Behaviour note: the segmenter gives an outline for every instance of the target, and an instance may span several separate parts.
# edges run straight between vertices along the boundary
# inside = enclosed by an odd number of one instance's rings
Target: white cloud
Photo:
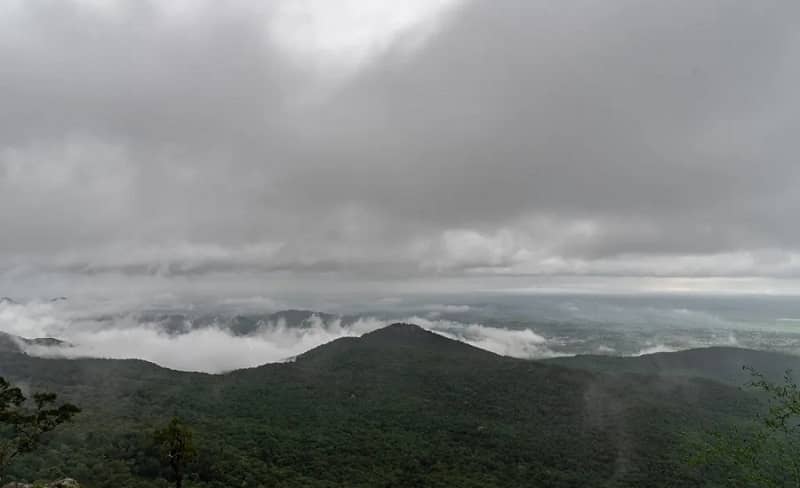
[[[548,340],[529,328],[513,329],[498,327],[493,327],[475,323],[466,324],[459,322],[444,320],[432,320],[428,318],[414,316],[404,320],[445,336],[501,355],[527,359],[540,359],[558,355],[548,347]]]
[[[390,295],[403,286],[420,289],[559,287],[568,279],[570,288],[683,291],[800,291],[800,231],[793,223],[800,208],[794,129],[798,125],[797,64],[797,2],[786,2],[766,9],[752,2],[682,0],[658,5],[625,0],[611,4],[590,0],[577,3],[474,0],[276,0],[267,2],[191,0],[9,0],[0,9],[0,107],[0,283],[5,293],[39,295],[59,284],[58,295],[88,288],[99,290],[115,278],[118,296],[152,278],[152,293],[250,285],[245,297],[292,280],[298,294],[309,288]]]
[[[25,349],[29,354],[46,356],[73,357],[137,358],[147,360],[168,368],[180,370],[217,373],[269,363],[283,361],[320,345],[342,337],[355,336],[385,324],[367,321],[357,323],[345,328],[335,324],[316,324],[309,328],[293,328],[278,324],[267,325],[252,336],[236,336],[219,327],[208,327],[191,330],[178,334],[168,334],[156,324],[116,324],[99,329],[75,331],[68,334],[69,341],[74,347],[54,349],[33,346]]]
[[[672,347],[662,344],[657,344],[643,348],[638,352],[632,355],[637,357],[640,356],[654,354],[658,353],[673,352],[677,350]]]
[[[407,0],[400,2],[392,0],[347,0],[332,2],[325,0],[278,0],[269,18],[269,28],[273,41],[287,53],[305,63],[328,73],[342,69],[347,72],[398,45],[406,49],[413,49],[435,32],[437,24],[449,9],[453,8],[461,0]]]
[[[473,308],[468,305],[462,305],[440,304],[428,304],[421,308],[427,311],[441,313],[464,313],[468,312]]]
[[[160,322],[142,322],[136,315],[120,311],[113,313],[107,307],[102,310],[104,317],[99,317],[99,310],[87,309],[68,302],[34,302],[25,304],[0,304],[0,330],[24,337],[55,337],[69,342],[71,347],[55,348],[28,346],[25,351],[33,355],[65,357],[139,358],[173,369],[216,373],[268,363],[284,361],[318,346],[342,337],[355,337],[399,321],[413,323],[431,331],[498,354],[522,358],[540,358],[553,356],[545,338],[528,329],[515,330],[419,317],[408,317],[390,320],[365,317],[345,324],[338,319],[326,321],[315,315],[301,327],[290,327],[283,321],[262,323],[253,334],[238,337],[225,328],[224,322],[197,327],[185,322],[181,330],[169,332]]]

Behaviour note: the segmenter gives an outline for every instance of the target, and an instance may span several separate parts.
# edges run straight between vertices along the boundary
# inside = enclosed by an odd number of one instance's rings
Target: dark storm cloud
[[[183,8],[167,12],[155,2],[12,2],[0,18],[0,268],[91,273],[198,275],[223,272],[338,274],[352,278],[553,274],[643,276],[795,276],[800,268],[800,229],[792,223],[800,210],[795,128],[800,127],[800,105],[794,88],[800,84],[800,38],[794,25],[800,11],[796,2],[693,1],[635,2],[470,1],[449,5],[421,20],[426,36],[411,27],[388,40],[362,39],[371,56],[332,51],[308,57],[290,49],[276,36],[282,1],[255,8],[249,3],[175,3]]]

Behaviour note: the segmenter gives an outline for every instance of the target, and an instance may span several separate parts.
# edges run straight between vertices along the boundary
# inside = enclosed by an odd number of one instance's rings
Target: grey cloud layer
[[[800,209],[796,130],[800,125],[800,37],[795,26],[800,10],[796,2],[699,1],[643,2],[464,1],[439,16],[436,31],[411,50],[403,37],[352,73],[327,77],[279,48],[269,34],[276,1],[256,11],[247,3],[198,3],[182,16],[167,15],[153,3],[120,1],[103,10],[89,2],[35,1],[18,2],[0,17],[0,269],[61,269],[68,273],[195,274],[242,271],[303,273],[377,278],[495,274],[591,274],[645,276],[796,276],[800,271],[800,230],[793,224]]]

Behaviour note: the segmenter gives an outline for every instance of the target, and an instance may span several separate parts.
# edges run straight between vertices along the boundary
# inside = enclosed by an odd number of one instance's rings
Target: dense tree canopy
[[[176,488],[181,488],[185,473],[186,465],[196,456],[196,452],[193,442],[193,437],[192,432],[178,417],[173,417],[167,425],[161,429],[157,430],[154,435],[154,439],[159,448],[162,463],[166,464],[171,469]]]
[[[711,473],[689,462],[706,431],[749,425],[759,408],[758,396],[711,378],[692,377],[695,359],[675,366],[676,373],[636,374],[637,358],[618,372],[596,372],[580,363],[578,368],[501,357],[409,326],[386,329],[357,338],[341,339],[304,354],[291,363],[273,364],[218,376],[170,371],[142,361],[40,359],[17,354],[0,354],[0,371],[10,378],[26,379],[38,388],[51,390],[86,407],[79,420],[54,433],[53,441],[32,456],[23,456],[9,468],[9,477],[25,480],[73,477],[89,488],[135,487],[156,488],[175,478],[173,468],[162,463],[165,443],[153,443],[154,426],[175,434],[190,424],[195,455],[185,458],[184,488],[275,487],[453,487],[543,486],[554,487],[713,486]],[[721,351],[708,351],[705,364],[713,363]],[[165,411],[182,419],[174,426]]]
[[[13,386],[4,378],[0,376],[0,478],[6,468],[18,455],[33,452],[39,445],[44,434],[53,430],[61,424],[70,420],[81,411],[74,405],[67,403],[56,406],[57,395],[53,393],[35,393],[32,397],[33,406],[28,405],[27,399],[20,388]]]

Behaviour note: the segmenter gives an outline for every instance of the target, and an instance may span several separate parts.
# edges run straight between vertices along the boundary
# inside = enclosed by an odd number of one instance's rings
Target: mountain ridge
[[[71,347],[70,343],[59,339],[50,337],[32,338],[27,338],[1,331],[0,332],[0,352],[26,353],[23,346],[58,347]]]
[[[711,346],[668,352],[661,352],[637,356],[580,355],[569,357],[550,358],[541,361],[546,363],[605,373],[669,374],[678,376],[701,377],[739,386],[747,383],[753,378],[745,368],[750,368],[763,374],[774,381],[782,381],[783,376],[787,370],[800,371],[800,356],[774,351],[768,351],[728,346]]]
[[[349,353],[351,348],[355,351],[378,348],[402,350],[413,349],[444,352],[455,354],[494,357],[536,362],[592,371],[614,373],[660,374],[666,373],[702,377],[740,385],[748,376],[742,374],[742,366],[748,366],[779,380],[786,370],[800,371],[800,357],[782,352],[727,346],[700,347],[668,352],[658,352],[636,356],[626,356],[583,354],[540,359],[512,358],[479,348],[441,333],[428,330],[415,324],[403,322],[396,322],[358,336],[341,337],[315,347],[288,359],[288,361],[303,361]],[[45,348],[74,347],[68,342],[54,337],[26,338],[0,330],[0,352],[26,353],[25,346],[37,346]],[[275,317],[285,312],[290,315],[309,317],[322,315],[316,312],[303,310],[288,310],[270,314]],[[708,360],[719,364],[715,371],[708,372]],[[258,367],[277,363],[271,362],[253,366]]]
[[[34,390],[52,391],[85,410],[75,423],[56,435],[40,456],[52,461],[51,468],[76,477],[86,486],[159,486],[147,445],[149,431],[173,414],[186,419],[194,427],[203,460],[195,468],[205,473],[197,486],[211,488],[248,485],[321,487],[425,486],[486,488],[500,486],[689,486],[702,486],[681,461],[680,431],[699,428],[715,419],[744,418],[754,410],[752,396],[734,387],[702,378],[689,380],[661,375],[620,375],[500,356],[408,324],[394,324],[359,337],[339,339],[314,349],[291,363],[274,363],[217,375],[173,371],[140,360],[47,359],[0,351],[0,375]],[[15,464],[13,475],[26,480],[45,477],[41,463]]]

